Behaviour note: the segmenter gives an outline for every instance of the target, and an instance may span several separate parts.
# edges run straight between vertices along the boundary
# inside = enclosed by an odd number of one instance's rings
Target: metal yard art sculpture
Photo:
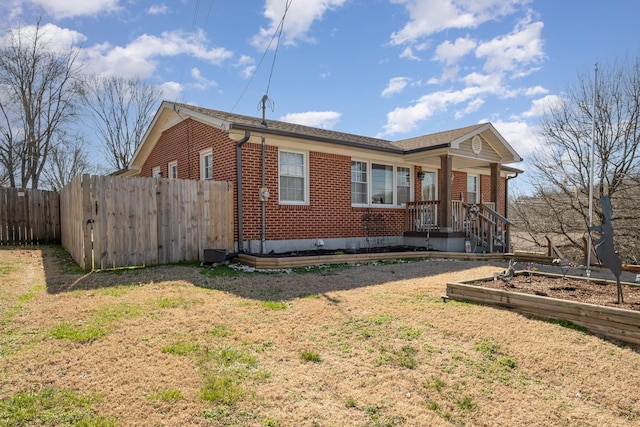
[[[609,268],[616,278],[617,286],[617,304],[624,303],[622,288],[620,281],[620,277],[622,270],[622,264],[614,245],[614,237],[612,220],[613,216],[613,210],[609,196],[602,195],[600,198],[602,213],[602,224],[589,227],[589,232],[597,257],[603,265]],[[594,239],[590,232],[595,232],[601,234],[598,238]]]

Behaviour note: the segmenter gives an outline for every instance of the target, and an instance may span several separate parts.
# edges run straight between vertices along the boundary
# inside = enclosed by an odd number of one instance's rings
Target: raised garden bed
[[[562,275],[536,272],[518,272],[509,283],[489,277],[459,282],[447,282],[447,298],[454,300],[465,300],[513,310],[520,313],[548,319],[566,320],[583,327],[592,333],[608,337],[628,344],[640,345],[640,288],[634,284],[624,283],[625,305],[615,305],[615,282],[592,278],[588,283],[585,278],[572,276],[563,277]],[[604,299],[594,294],[604,295]],[[590,285],[593,290],[587,290]]]
[[[239,254],[235,259],[237,262],[260,269],[282,269],[311,266],[330,264],[345,264],[368,263],[378,261],[390,261],[400,259],[427,259],[431,258],[442,259],[475,260],[486,260],[501,261],[505,259],[505,254],[500,253],[494,254],[483,254],[429,251],[422,251],[388,252],[366,253],[347,253],[331,254],[326,252],[315,255],[304,254],[307,256],[258,256],[243,254]]]

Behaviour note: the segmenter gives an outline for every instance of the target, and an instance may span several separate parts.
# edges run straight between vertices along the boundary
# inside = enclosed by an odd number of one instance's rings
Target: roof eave
[[[285,137],[309,140],[343,146],[347,146],[355,148],[362,148],[364,149],[397,154],[405,154],[403,150],[392,147],[383,147],[349,141],[341,140],[306,134],[302,134],[294,132],[290,132],[281,130],[276,130],[263,126],[254,126],[236,123],[230,123],[228,130],[236,130],[247,131]]]

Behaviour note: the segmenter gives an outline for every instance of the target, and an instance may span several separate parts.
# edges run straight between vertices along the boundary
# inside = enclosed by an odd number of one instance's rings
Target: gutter
[[[275,130],[264,127],[253,126],[235,123],[231,123],[228,129],[232,129],[257,132],[269,135],[273,135],[298,139],[298,140],[302,138],[307,140],[359,148],[363,148],[371,150],[397,154],[405,154],[404,150],[391,146],[380,146],[361,143],[353,141],[348,141],[335,139],[314,135],[297,133],[288,131],[279,130]],[[383,143],[393,144],[391,141],[379,140]]]
[[[509,204],[509,193],[508,189],[509,185],[509,180],[518,177],[519,174],[524,171],[517,171],[514,175],[510,175],[505,177],[505,210],[504,215],[507,220],[509,220],[509,212],[508,208]],[[505,245],[506,245],[506,249],[510,251],[511,247],[511,242],[510,227],[507,233]]]
[[[238,252],[240,253],[244,252],[243,247],[243,205],[242,201],[243,197],[242,166],[242,146],[250,139],[250,131],[246,130],[243,138],[236,143],[236,165],[237,175],[236,180],[237,184],[237,215],[238,237]]]

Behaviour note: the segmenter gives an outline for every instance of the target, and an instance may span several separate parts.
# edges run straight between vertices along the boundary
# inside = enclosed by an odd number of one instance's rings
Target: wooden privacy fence
[[[98,269],[204,260],[204,249],[216,249],[233,250],[233,188],[231,183],[216,181],[204,181],[150,178],[81,175],[77,177],[60,192],[62,244],[83,269]]]
[[[55,243],[60,243],[60,238],[59,194],[57,192],[41,190],[10,188],[0,188],[0,245],[29,245]]]

